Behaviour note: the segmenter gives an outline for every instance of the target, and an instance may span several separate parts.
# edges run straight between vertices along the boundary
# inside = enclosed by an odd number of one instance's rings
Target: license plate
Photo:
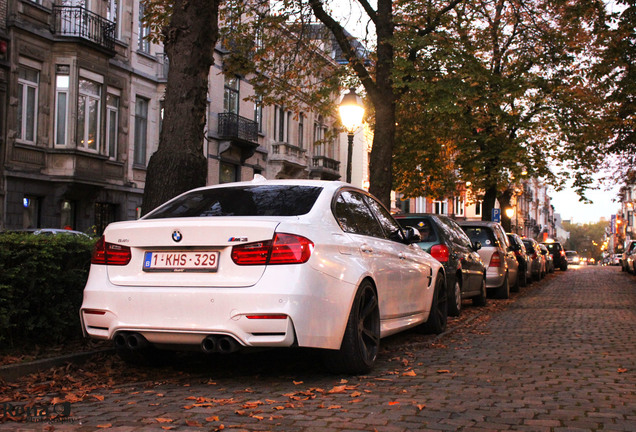
[[[219,252],[199,251],[162,252],[160,251],[149,251],[144,253],[143,271],[163,271],[172,272],[189,271],[212,272],[217,271],[218,267]]]

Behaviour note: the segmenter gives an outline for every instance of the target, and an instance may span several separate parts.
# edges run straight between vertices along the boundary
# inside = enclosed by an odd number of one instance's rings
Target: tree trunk
[[[392,172],[392,157],[395,139],[396,103],[392,77],[394,66],[394,57],[393,36],[394,32],[393,13],[393,0],[378,0],[376,28],[377,36],[377,57],[375,86],[371,91],[367,90],[375,108],[375,125],[373,143],[369,162],[370,180],[370,193],[377,197],[390,210],[392,183],[393,179]]]
[[[203,152],[204,133],[206,117],[209,72],[213,62],[213,54],[218,35],[218,7],[221,0],[175,0],[170,24],[164,30],[164,47],[169,59],[169,70],[163,122],[158,149],[151,157],[148,164],[142,208],[143,215],[173,197],[187,190],[205,185],[207,180],[207,159]]]
[[[497,190],[496,186],[490,186],[485,192],[484,198],[482,204],[482,221],[492,221],[492,211],[495,207],[496,200],[497,194]]]

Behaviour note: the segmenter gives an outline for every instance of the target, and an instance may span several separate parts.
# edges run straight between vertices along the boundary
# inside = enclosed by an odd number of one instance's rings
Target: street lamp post
[[[348,143],[347,163],[346,182],[351,183],[352,160],[353,148],[353,140],[355,131],[361,126],[364,113],[364,108],[359,97],[353,88],[348,93],[344,95],[339,105],[339,110],[342,124],[347,133]]]

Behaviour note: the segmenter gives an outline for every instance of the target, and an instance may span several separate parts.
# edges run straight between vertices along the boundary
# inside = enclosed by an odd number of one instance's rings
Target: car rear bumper
[[[285,271],[282,265],[279,271],[266,271],[262,279],[254,286],[239,288],[170,287],[143,287],[117,286],[108,282],[104,269],[92,269],[84,293],[80,316],[85,334],[93,338],[112,340],[118,332],[138,332],[151,343],[158,345],[199,345],[207,335],[231,336],[244,347],[281,347],[294,345],[320,348],[339,349],[355,292],[356,286],[312,270],[311,276],[302,271]]]

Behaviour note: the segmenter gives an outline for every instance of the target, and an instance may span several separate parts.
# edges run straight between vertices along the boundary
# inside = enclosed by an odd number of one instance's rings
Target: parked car
[[[403,228],[413,227],[419,230],[421,241],[417,244],[443,264],[445,269],[448,297],[448,307],[449,315],[456,316],[460,314],[463,299],[472,298],[473,304],[483,307],[486,303],[486,270],[483,262],[477,252],[481,246],[472,242],[458,224],[452,219],[445,216],[433,214],[408,214],[406,215],[395,215],[396,219]]]
[[[373,367],[382,337],[410,328],[436,333],[444,331],[447,320],[447,300],[444,267],[416,244],[421,239],[416,229],[403,230],[386,208],[370,194],[343,182],[298,180],[266,180],[260,176],[255,181],[215,185],[191,190],[158,207],[139,220],[111,223],[96,245],[80,312],[83,332],[92,338],[112,340],[121,357],[130,361],[153,359],[157,348],[198,348],[207,353],[227,353],[250,347],[319,347],[326,367],[334,372],[365,373]]]
[[[566,271],[568,267],[567,260],[565,254],[565,250],[559,242],[550,241],[544,243],[553,258],[555,268],[559,268],[562,271]]]
[[[624,251],[621,258],[621,267],[622,271],[626,271],[631,272],[631,268],[633,268],[633,266],[630,268],[627,261],[629,256],[635,251],[636,251],[636,240],[630,240],[626,245],[624,249]]]
[[[499,223],[488,221],[463,221],[459,223],[473,243],[479,242],[482,246],[478,252],[484,263],[487,263],[486,282],[487,289],[494,291],[497,298],[509,299],[510,287],[515,287],[518,280],[518,263],[514,254],[511,249],[505,232]]]
[[[580,257],[576,251],[573,251],[569,250],[571,251],[566,251],[566,258],[569,265],[578,265],[580,261]]]
[[[545,245],[540,243],[539,246],[541,253],[545,258],[546,264],[546,272],[549,273],[553,273],[555,270],[553,257]]]
[[[546,273],[546,259],[541,253],[538,242],[531,238],[523,238],[523,241],[530,256],[532,261],[532,276],[533,280],[538,281],[544,277]]]
[[[519,265],[518,278],[518,286],[525,287],[528,283],[532,282],[532,278],[531,267],[532,261],[526,250],[526,248],[520,236],[514,233],[507,233],[508,239]]]
[[[610,265],[616,266],[621,265],[621,262],[622,254],[612,254],[611,257]]]
[[[53,228],[31,228],[27,229],[23,229],[7,230],[1,233],[8,233],[29,234],[46,236],[63,235],[67,235],[83,237],[90,238],[88,235],[80,231],[71,230],[67,229]]]

